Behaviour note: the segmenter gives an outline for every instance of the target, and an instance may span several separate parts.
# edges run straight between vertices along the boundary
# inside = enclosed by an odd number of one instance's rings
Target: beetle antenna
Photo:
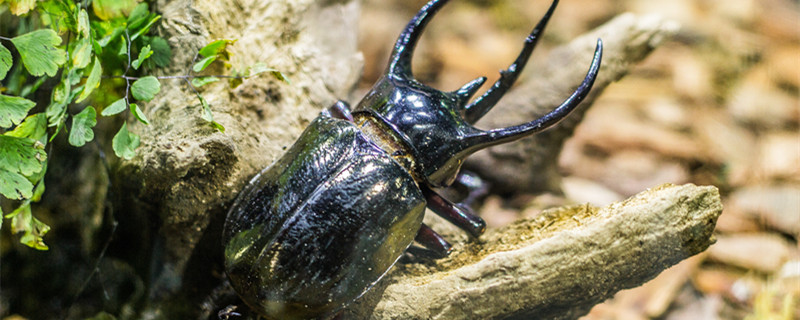
[[[554,0],[548,10],[525,40],[524,46],[516,60],[505,70],[500,70],[500,78],[481,96],[465,107],[464,118],[468,123],[475,123],[493,107],[502,97],[515,82],[524,68],[548,22],[558,4],[558,0]]]
[[[539,118],[531,122],[515,126],[487,131],[468,137],[467,148],[463,150],[470,153],[490,146],[508,142],[542,131],[554,125],[566,117],[586,97],[594,83],[601,63],[603,48],[602,40],[598,39],[592,63],[584,79],[578,88],[559,106],[550,112]]]
[[[401,76],[409,79],[413,78],[411,67],[411,62],[413,53],[418,40],[424,28],[433,16],[448,0],[433,0],[424,5],[420,10],[411,20],[398,38],[393,50],[388,68],[388,74],[391,75]]]

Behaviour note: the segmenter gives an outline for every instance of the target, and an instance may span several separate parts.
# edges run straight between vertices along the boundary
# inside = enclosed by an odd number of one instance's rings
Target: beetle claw
[[[415,238],[415,242],[416,241],[434,254],[438,258],[442,258],[448,256],[452,250],[452,245],[447,242],[442,236],[437,233],[432,229],[423,223],[420,228]]]

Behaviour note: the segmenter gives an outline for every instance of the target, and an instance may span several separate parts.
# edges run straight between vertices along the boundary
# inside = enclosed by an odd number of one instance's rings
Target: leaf
[[[102,20],[110,20],[126,16],[130,14],[138,4],[138,0],[94,0],[91,5],[94,12],[97,17]]]
[[[10,96],[0,94],[0,127],[7,128],[20,123],[27,115],[30,110],[35,106],[34,102],[20,97]]]
[[[47,132],[47,119],[45,113],[37,113],[27,117],[24,121],[11,131],[4,133],[7,136],[22,138],[28,138],[42,142],[46,142]]]
[[[127,25],[130,30],[133,30],[139,27],[147,18],[150,12],[147,3],[138,3],[133,9],[130,13],[127,20]]]
[[[209,76],[207,77],[203,77],[193,78],[191,81],[192,85],[196,87],[200,87],[213,82],[219,81],[219,78],[213,76]]]
[[[138,69],[141,65],[145,59],[149,58],[153,53],[149,44],[141,50],[137,59],[132,62],[132,65],[134,69],[138,70]]]
[[[127,128],[127,124],[123,122],[123,124],[119,131],[112,140],[112,147],[116,155],[121,158],[128,160],[132,159],[136,154],[135,149],[139,146],[140,142],[140,137],[137,135],[128,131]]]
[[[229,54],[227,50],[227,46],[236,42],[236,40],[221,39],[212,42],[208,44],[199,50],[199,54],[205,57],[219,56],[223,60],[229,60]]]
[[[194,72],[200,72],[205,69],[209,65],[216,60],[216,56],[210,56],[202,59],[196,63],[194,64],[193,69]]]
[[[164,67],[169,65],[172,53],[168,42],[164,39],[158,36],[149,38],[149,42],[153,52],[152,58],[150,60],[155,63],[156,66],[160,67]]]
[[[10,69],[12,65],[12,57],[10,51],[1,44],[0,45],[0,80],[4,79]]]
[[[33,184],[23,175],[0,168],[0,194],[11,200],[19,200],[31,198],[33,194]]]
[[[149,27],[161,18],[161,16],[154,16],[149,20],[147,24],[131,36],[131,40],[135,40],[136,39],[140,36],[149,32]]]
[[[9,0],[9,8],[12,14],[19,16],[23,15],[27,13],[36,6],[36,0]]]
[[[291,84],[290,80],[281,72],[273,68],[267,67],[266,64],[260,62],[255,64],[249,68],[246,74],[247,77],[254,76],[261,73],[265,72],[269,72],[272,76],[279,80],[283,81],[289,84]]]
[[[88,15],[86,11],[87,10],[81,9],[78,16],[78,21],[77,30],[80,36],[84,38],[89,38],[90,36],[90,28]]]
[[[11,218],[12,228],[12,233],[17,233],[24,232],[23,236],[20,238],[20,242],[32,248],[40,250],[46,250],[49,248],[44,244],[43,237],[49,232],[50,227],[37,219],[32,215],[30,207],[30,201],[26,201],[19,207],[11,213],[5,216],[7,218]]]
[[[93,66],[82,91],[76,102],[80,102],[87,98],[91,94],[93,90],[99,86],[101,78],[102,72],[102,67],[99,60],[96,56],[94,60]]]
[[[124,98],[122,98],[117,100],[110,105],[103,109],[101,113],[102,116],[109,116],[117,114],[125,110],[126,108],[126,104]]]
[[[149,101],[153,99],[156,94],[160,91],[160,84],[157,78],[153,76],[147,76],[137,80],[132,84],[131,88],[131,92],[134,98],[138,100],[145,101]]]
[[[40,76],[46,74],[51,77],[57,73],[58,67],[66,62],[66,53],[62,50],[55,47],[61,43],[61,38],[52,29],[41,29],[18,36],[11,39],[12,42],[16,47],[20,54],[23,64],[31,75]]]
[[[93,106],[87,106],[84,110],[72,117],[72,128],[69,135],[69,144],[76,147],[81,147],[94,138],[94,133],[92,129],[97,123],[96,118],[96,112]]]
[[[0,170],[6,170],[12,172],[18,173],[25,176],[30,176],[42,170],[42,164],[46,159],[47,155],[43,149],[44,145],[40,142],[30,138],[22,138],[5,135],[0,135]]]
[[[130,107],[132,113],[135,117],[137,119],[141,122],[147,125],[149,125],[150,124],[148,120],[145,115],[138,106],[137,104],[131,102]]]
[[[39,1],[38,4],[39,14],[42,20],[43,25],[48,26],[53,29],[59,34],[63,34],[69,30],[74,29],[77,23],[73,14],[74,6],[74,2],[58,1]]]
[[[81,38],[78,42],[72,52],[72,58],[71,58],[73,66],[77,69],[85,68],[91,61],[92,53],[92,48],[90,39],[86,38]]]
[[[125,37],[123,35],[122,38],[120,48],[117,54],[121,56],[128,55],[127,41]]]
[[[201,102],[202,108],[203,108],[203,112],[201,116],[201,118],[207,121],[216,129],[221,132],[224,132],[225,130],[224,126],[223,126],[214,120],[213,115],[211,111],[210,106],[207,102],[203,97],[198,95],[198,97]]]

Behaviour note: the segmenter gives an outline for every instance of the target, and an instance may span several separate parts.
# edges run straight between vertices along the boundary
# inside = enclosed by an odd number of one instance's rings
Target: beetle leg
[[[437,233],[432,229],[423,223],[420,228],[415,238],[415,242],[416,241],[430,251],[435,254],[437,258],[442,258],[448,256],[452,249],[452,247],[442,236]]]
[[[427,206],[433,210],[438,215],[473,236],[478,237],[485,231],[486,225],[485,221],[476,215],[469,207],[457,205],[446,199],[441,196],[427,186],[422,186],[421,189],[427,201]]]
[[[484,181],[476,174],[470,171],[462,170],[457,176],[454,182],[454,185],[461,186],[467,190],[467,196],[457,204],[460,206],[469,207],[478,199],[483,197],[488,194],[489,188],[488,184]]]
[[[321,115],[338,119],[345,120],[352,122],[354,121],[350,109],[350,105],[346,102],[341,100],[337,100],[333,105],[326,109],[321,112]]]

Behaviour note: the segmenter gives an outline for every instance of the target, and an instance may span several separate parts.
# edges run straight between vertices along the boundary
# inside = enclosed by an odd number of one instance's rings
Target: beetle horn
[[[403,76],[409,79],[413,78],[411,70],[411,59],[417,42],[424,28],[433,16],[448,0],[432,0],[425,5],[412,19],[400,35],[394,47],[388,68],[388,74],[391,75]]]
[[[500,78],[480,97],[465,107],[464,118],[469,123],[475,123],[494,106],[514,83],[524,68],[539,39],[555,9],[559,0],[554,0],[546,13],[537,24],[525,41],[524,46],[516,60],[505,70],[500,70]]]
[[[598,39],[592,63],[584,79],[578,88],[559,106],[550,112],[539,118],[528,123],[510,127],[485,131],[465,138],[466,146],[464,150],[467,154],[490,146],[508,142],[542,131],[554,125],[566,117],[586,97],[594,83],[601,63],[603,48],[602,40]]]
[[[485,77],[479,77],[469,82],[454,92],[458,98],[462,103],[466,103],[477,91],[485,82],[488,79]]]

